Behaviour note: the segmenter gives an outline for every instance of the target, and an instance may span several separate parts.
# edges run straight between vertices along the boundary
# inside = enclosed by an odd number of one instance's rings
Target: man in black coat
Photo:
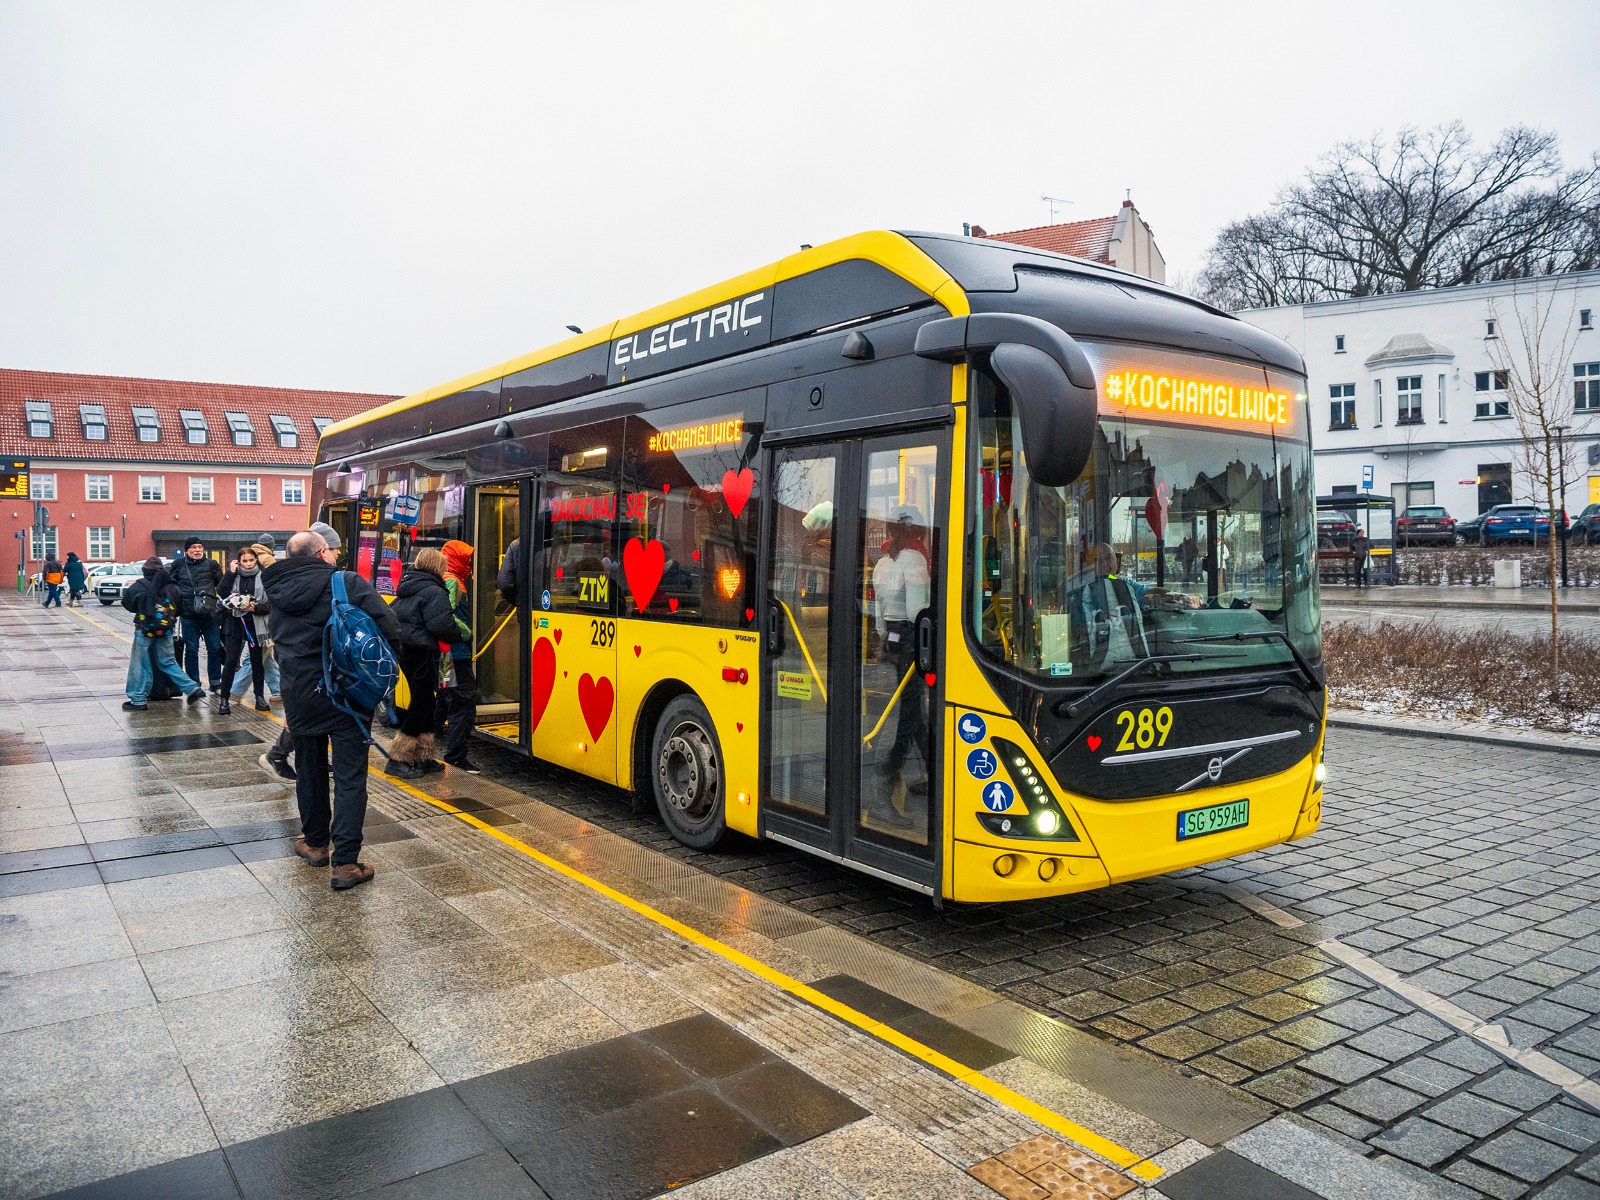
[[[206,647],[206,667],[211,691],[220,698],[224,659],[221,625],[218,610],[218,595],[222,572],[220,565],[206,554],[203,539],[191,537],[185,541],[183,553],[175,557],[168,572],[178,592],[178,608],[182,631],[183,665],[187,674],[197,680],[201,678],[199,667],[199,647],[202,639]]]
[[[373,878],[373,868],[358,861],[367,802],[367,731],[332,704],[323,687],[323,633],[332,612],[332,583],[336,554],[319,533],[307,531],[290,537],[284,557],[263,571],[262,580],[271,605],[268,622],[280,668],[285,719],[294,742],[297,799],[302,822],[302,836],[295,842],[294,852],[313,866],[323,866],[332,861],[331,885],[336,891],[354,887]],[[376,590],[358,574],[345,572],[348,600],[371,616],[391,646],[399,646],[399,622]],[[329,745],[332,753],[332,805],[329,798]]]

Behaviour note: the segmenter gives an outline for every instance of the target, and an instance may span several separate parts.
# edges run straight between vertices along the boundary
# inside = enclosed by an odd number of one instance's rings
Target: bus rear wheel
[[[696,697],[686,695],[671,700],[658,721],[652,741],[651,768],[655,798],[664,823],[675,838],[690,848],[704,851],[714,849],[726,835],[725,804],[720,747],[711,717]]]

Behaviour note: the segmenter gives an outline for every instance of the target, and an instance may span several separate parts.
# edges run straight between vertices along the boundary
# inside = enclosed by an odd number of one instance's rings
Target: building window
[[[1356,428],[1355,396],[1355,383],[1330,385],[1330,428],[1335,430]]]
[[[114,559],[113,526],[90,526],[88,530],[87,543],[87,553],[89,561],[106,561]]]
[[[1498,336],[1497,329],[1497,321],[1494,319],[1487,319],[1485,323],[1486,329],[1485,338],[1495,338]]]
[[[325,431],[333,422],[331,418],[323,417],[312,417],[319,439]]]
[[[56,558],[58,554],[58,527],[51,525],[43,529],[43,535],[41,539],[39,527],[35,526],[31,527],[32,558],[43,561],[48,558]]]
[[[1335,353],[1343,353],[1346,351],[1345,340],[1345,335],[1335,335]]]
[[[283,503],[298,505],[305,503],[304,479],[283,479],[282,484],[282,493]]]
[[[1397,412],[1396,423],[1400,425],[1412,425],[1422,423],[1422,376],[1397,377]]]
[[[296,449],[299,445],[299,433],[292,419],[286,415],[274,414],[269,417],[279,448],[284,449]]]
[[[236,483],[236,495],[238,503],[260,503],[260,479],[256,477],[238,477]]]
[[[51,406],[48,402],[36,401],[26,401],[24,406],[28,438],[48,439],[53,437],[53,418]]]
[[[1509,402],[1504,395],[1508,379],[1508,372],[1503,370],[1475,372],[1475,389],[1477,393],[1476,418],[1483,419],[1509,416]]]
[[[85,479],[85,499],[89,501],[110,501],[112,497],[112,476],[108,474],[86,474]]]
[[[1600,412],[1600,362],[1574,364],[1574,408],[1580,412]]]
[[[164,476],[139,476],[140,502],[164,502]]]
[[[1406,485],[1408,506],[1432,506],[1435,502],[1435,484],[1431,482],[1419,482]]]
[[[231,433],[233,444],[237,446],[253,446],[255,437],[252,423],[248,415],[241,412],[226,412],[225,416]]]
[[[86,441],[106,441],[108,436],[108,429],[105,408],[102,404],[86,404],[79,405],[83,436]]]
[[[1337,496],[1344,495],[1353,496],[1358,494],[1358,488],[1354,485],[1333,485],[1331,489],[1331,494]]]
[[[189,477],[189,499],[191,503],[209,503],[214,501],[213,477]]]
[[[1375,428],[1383,426],[1383,396],[1381,380],[1375,379],[1373,385]]]
[[[1580,329],[1589,329],[1593,327],[1592,313],[1592,309],[1580,309]]]
[[[56,475],[51,473],[32,472],[29,477],[30,499],[53,501],[57,499]]]
[[[208,427],[203,413],[198,410],[180,409],[179,413],[187,445],[208,445],[209,437]]]
[[[131,411],[138,441],[142,443],[159,443],[161,439],[161,428],[155,409],[150,407],[133,407]]]
[[[1447,423],[1447,391],[1446,374],[1440,373],[1437,377],[1438,422]]]

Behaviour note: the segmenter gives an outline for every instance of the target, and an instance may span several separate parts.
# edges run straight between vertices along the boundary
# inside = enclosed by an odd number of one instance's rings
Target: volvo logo
[[[1225,762],[1221,756],[1211,758],[1207,768],[1206,774],[1209,779],[1214,782],[1220,779]]]
[[[1246,746],[1225,758],[1219,755],[1211,758],[1203,772],[1179,787],[1177,791],[1186,791],[1204,782],[1215,783],[1219,781],[1225,768],[1250,752],[1255,747]]]

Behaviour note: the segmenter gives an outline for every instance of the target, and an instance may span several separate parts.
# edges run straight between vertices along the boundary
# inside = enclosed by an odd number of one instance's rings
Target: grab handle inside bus
[[[1009,313],[984,313],[933,320],[918,328],[915,351],[919,356],[947,361],[965,361],[988,353],[988,366],[1008,390],[1021,420],[1023,449],[1033,480],[1046,487],[1066,486],[1078,477],[1091,456],[1097,416],[1096,383],[1087,355],[1066,332],[1036,317]]]
[[[936,665],[933,615],[931,609],[923,609],[918,615],[915,626],[915,649],[917,670],[925,675],[934,672]]]

